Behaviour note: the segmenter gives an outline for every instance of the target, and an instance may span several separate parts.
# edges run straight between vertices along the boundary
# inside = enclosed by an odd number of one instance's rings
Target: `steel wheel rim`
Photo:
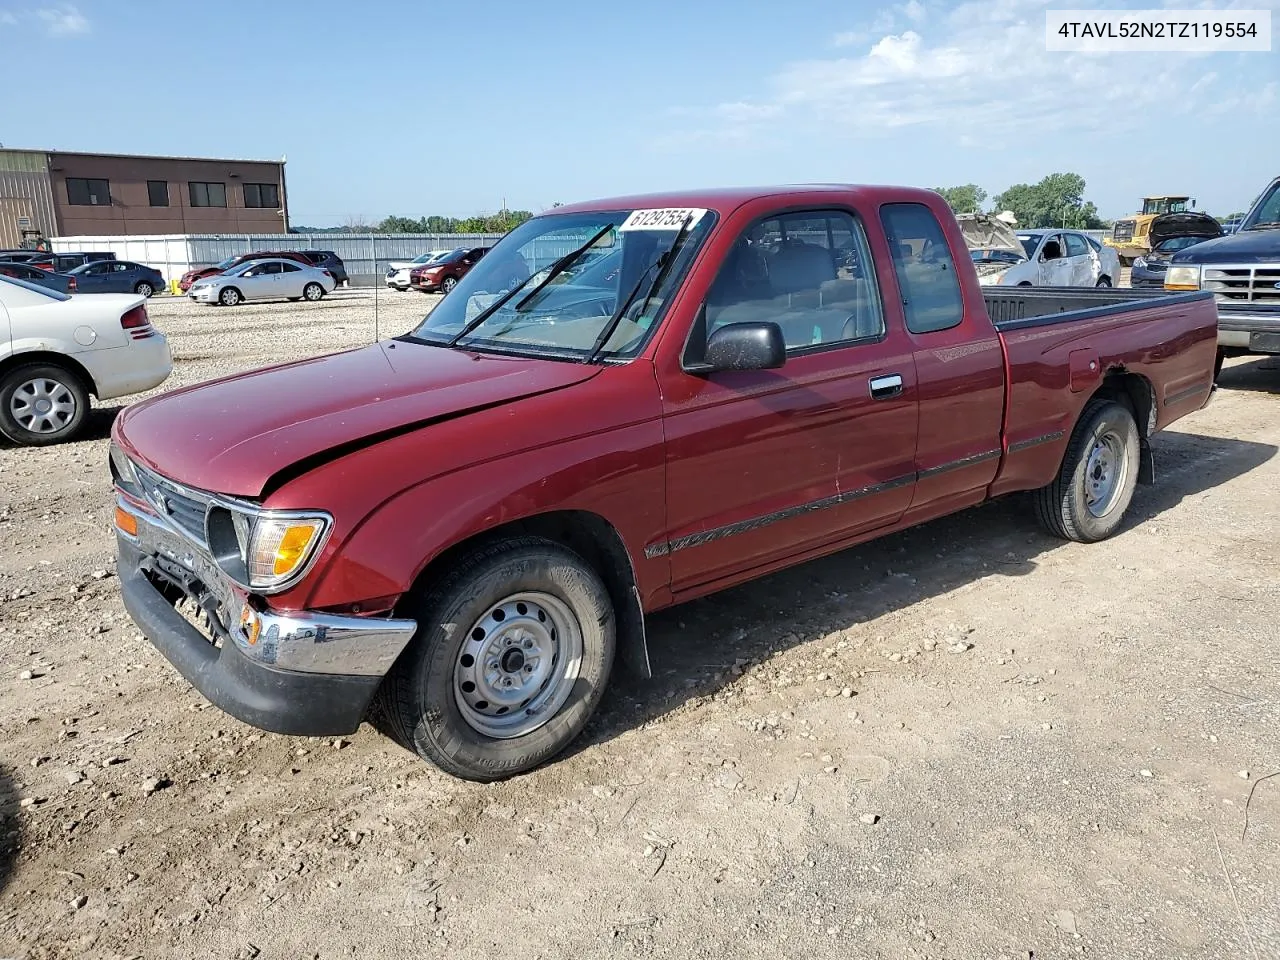
[[[11,417],[24,429],[34,434],[46,435],[56,433],[65,428],[73,419],[76,414],[78,406],[75,396],[64,383],[45,377],[38,377],[20,384],[11,395],[9,410]]]
[[[1129,467],[1124,440],[1115,431],[1109,431],[1095,437],[1085,466],[1085,501],[1090,514],[1096,518],[1105,517],[1115,508],[1123,491]]]
[[[318,300],[323,290],[316,284],[310,284],[304,291],[304,295],[308,300],[313,301]]]
[[[453,684],[456,703],[464,721],[476,732],[495,739],[512,739],[528,735],[548,722],[565,704],[580,673],[584,645],[581,625],[566,603],[544,592],[520,592],[494,603],[469,629],[456,659]]]

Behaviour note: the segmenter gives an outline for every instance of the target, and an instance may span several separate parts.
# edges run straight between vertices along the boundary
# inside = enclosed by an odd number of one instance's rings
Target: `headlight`
[[[1144,257],[1140,256],[1134,259],[1132,266],[1135,268],[1140,269],[1145,269],[1147,266],[1147,262]]]
[[[120,448],[113,443],[110,447],[110,463],[115,481],[122,487],[137,488],[137,476],[132,463]]]
[[[300,577],[318,552],[331,527],[331,518],[322,512],[256,511],[250,507],[217,503],[208,512],[206,532],[210,550],[219,565],[234,581],[252,590],[275,593]]]
[[[1190,266],[1178,265],[1171,265],[1167,270],[1164,283],[1165,289],[1176,290],[1200,290],[1201,267],[1197,265]]]

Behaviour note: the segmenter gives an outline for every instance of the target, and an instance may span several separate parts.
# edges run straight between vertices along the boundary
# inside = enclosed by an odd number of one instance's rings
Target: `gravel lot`
[[[1156,440],[1159,485],[1139,488],[1128,528],[1103,545],[1066,545],[1039,534],[1018,499],[970,511],[651,618],[654,682],[622,681],[572,754],[541,771],[491,787],[448,780],[367,728],[339,742],[262,735],[209,707],[136,632],[116,596],[105,437],[115,410],[98,410],[88,438],[56,449],[0,449],[0,957],[41,958],[631,957],[991,958],[1255,958],[1280,956],[1280,780],[1280,692],[1275,633],[1279,612],[1280,363],[1249,358],[1230,363],[1213,403]],[[371,341],[373,296],[347,290],[313,306],[279,303],[216,310],[158,298],[150,309],[178,358],[170,386]],[[408,330],[429,302],[419,294],[378,294],[382,335]]]

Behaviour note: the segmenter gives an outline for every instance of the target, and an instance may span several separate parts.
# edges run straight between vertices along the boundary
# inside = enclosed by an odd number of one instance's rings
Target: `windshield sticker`
[[[688,216],[690,230],[708,210],[700,208],[656,208],[634,210],[619,228],[619,232],[646,230],[674,231],[679,229]]]

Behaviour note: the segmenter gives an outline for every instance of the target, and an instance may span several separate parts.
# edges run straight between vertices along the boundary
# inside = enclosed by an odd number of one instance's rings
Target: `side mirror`
[[[700,365],[702,372],[760,370],[781,368],[785,362],[786,348],[784,336],[778,324],[772,322],[729,323],[712,331],[706,346],[704,364]]]

